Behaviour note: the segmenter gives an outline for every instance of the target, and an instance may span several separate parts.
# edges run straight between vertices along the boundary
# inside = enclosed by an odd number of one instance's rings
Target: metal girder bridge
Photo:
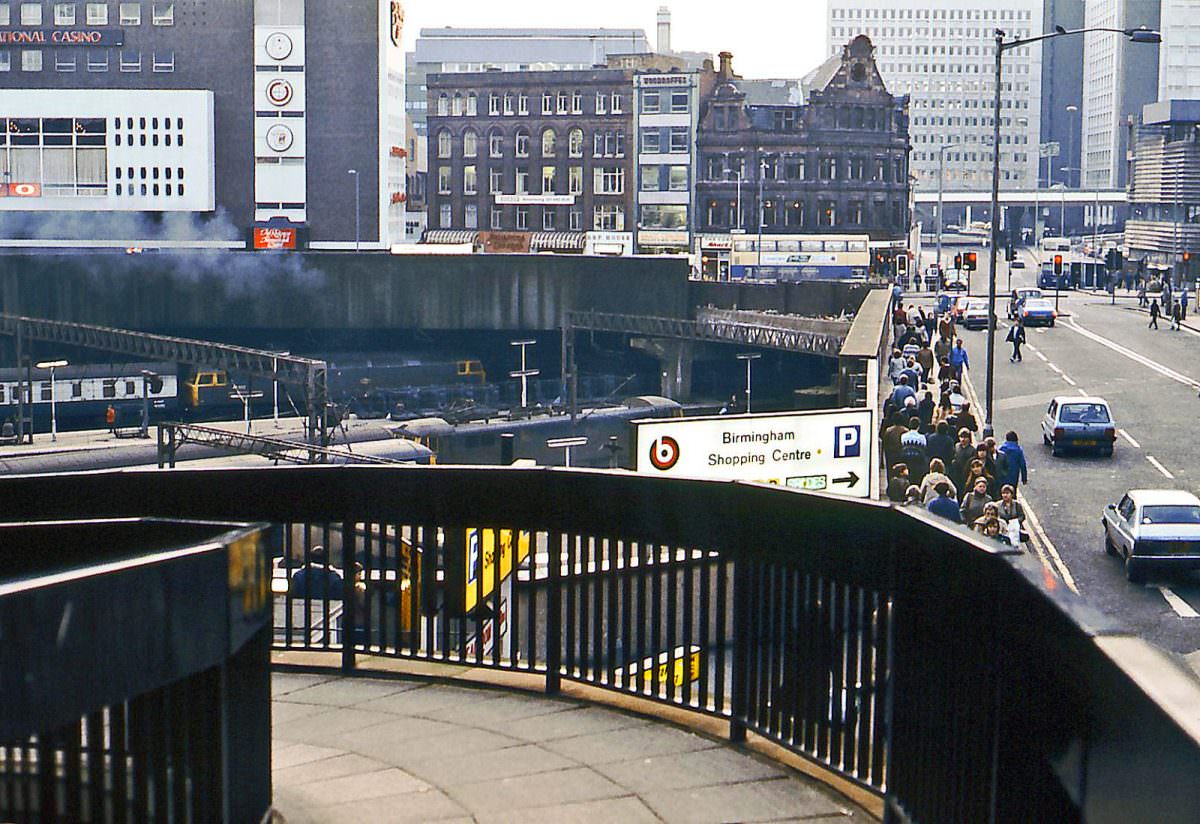
[[[284,439],[236,432],[218,428],[177,422],[165,422],[158,425],[158,464],[160,468],[166,465],[174,467],[176,451],[188,443],[241,454],[256,455],[272,460],[298,464],[326,463],[335,458],[344,463],[390,465],[404,465],[406,461],[356,453],[349,450],[290,441]]]
[[[720,316],[707,316],[702,312],[697,320],[589,312],[567,312],[564,326],[568,336],[574,330],[600,331],[699,341],[731,343],[837,358],[850,326],[841,332],[799,328],[806,319],[780,316],[778,323],[772,323],[772,316],[762,313],[746,313],[746,319],[738,319],[734,313],[723,312]]]
[[[51,320],[0,313],[0,334],[16,336],[18,366],[22,364],[22,350],[25,341],[40,341],[101,350],[147,360],[158,360],[205,366],[303,386],[310,439],[317,438],[322,447],[329,444],[326,408],[328,399],[326,361],[231,345],[72,322]],[[23,403],[25,393],[19,393]]]

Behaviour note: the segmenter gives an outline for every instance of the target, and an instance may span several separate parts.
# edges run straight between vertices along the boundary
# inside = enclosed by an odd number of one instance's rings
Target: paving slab
[[[418,761],[405,766],[409,772],[439,787],[445,787],[555,771],[577,766],[572,760],[534,745],[526,744],[488,752],[460,754],[446,759]]]
[[[748,757],[743,753],[728,748],[714,748],[696,751],[596,765],[595,769],[615,782],[640,793],[661,790],[682,789],[738,783],[785,777],[788,773],[784,767],[771,764],[764,759]]]
[[[474,814],[519,810],[568,803],[625,796],[629,792],[588,767],[577,767],[531,776],[522,776],[449,787],[447,793]]]
[[[810,818],[845,815],[846,806],[814,788],[787,778],[675,790],[648,791],[640,796],[664,822],[684,824],[721,824],[725,822],[764,822],[792,818]],[[797,811],[803,811],[805,816],[798,816]]]
[[[477,824],[592,824],[596,822],[619,822],[623,824],[658,824],[661,820],[636,797],[627,796],[619,798],[497,812],[480,813],[475,816]]]
[[[704,736],[667,726],[654,724],[591,734],[545,742],[544,747],[585,764],[594,765],[630,760],[642,757],[683,753],[722,746],[715,741]]]

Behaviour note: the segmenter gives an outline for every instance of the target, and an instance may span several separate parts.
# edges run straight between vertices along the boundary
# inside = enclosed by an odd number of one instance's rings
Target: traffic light
[[[1184,263],[1190,262],[1190,251],[1184,251],[1182,255],[1182,259]]]
[[[1015,251],[1014,247],[1010,244],[1006,246],[1005,253],[1005,258],[1006,262],[1012,262],[1016,257]]]
[[[1053,256],[1053,274],[1060,277],[1063,273],[1063,256],[1061,254]]]
[[[955,255],[954,260],[954,268],[957,270],[961,270],[963,257],[961,253]]]
[[[898,273],[902,275],[907,275],[908,261],[907,253],[901,253],[896,256],[896,268]]]
[[[976,271],[977,267],[977,253],[973,252],[967,252],[964,257],[963,262],[965,270],[971,272]]]

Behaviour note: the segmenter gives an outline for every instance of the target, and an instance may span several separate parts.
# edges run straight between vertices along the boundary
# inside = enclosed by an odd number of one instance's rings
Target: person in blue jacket
[[[1016,490],[1019,481],[1024,484],[1028,484],[1028,471],[1026,459],[1023,450],[1018,441],[1018,434],[1014,431],[1008,431],[1005,436],[1005,442],[997,449],[1000,474],[999,481],[1000,485],[1009,484]]]
[[[930,513],[944,518],[955,523],[961,523],[960,513],[958,503],[950,495],[950,485],[943,481],[934,486],[938,496],[928,504],[927,509]]]

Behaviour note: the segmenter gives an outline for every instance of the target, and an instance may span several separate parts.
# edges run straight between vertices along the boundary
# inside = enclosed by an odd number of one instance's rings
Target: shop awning
[[[547,251],[584,252],[586,234],[582,232],[538,232],[533,234],[530,244],[531,251]]]
[[[425,232],[422,242],[428,244],[477,244],[479,237],[479,232],[471,230],[446,230],[429,230]]]

